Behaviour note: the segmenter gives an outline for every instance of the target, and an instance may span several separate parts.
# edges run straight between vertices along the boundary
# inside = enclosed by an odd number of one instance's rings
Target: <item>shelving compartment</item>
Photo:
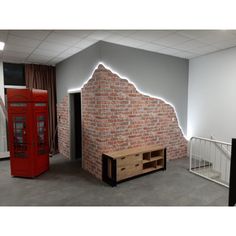
[[[155,170],[160,169],[164,167],[164,149],[160,149],[162,150],[156,150],[149,152],[143,153],[143,173],[146,173]]]
[[[160,157],[162,157],[163,159],[164,155],[164,150],[154,150],[156,151],[152,151],[151,154],[151,158]]]
[[[157,167],[157,169],[165,167],[164,166],[164,158],[160,159],[156,161],[157,163],[156,169]]]
[[[143,161],[145,162],[149,162],[151,157],[151,153],[149,152],[145,152],[147,153],[143,153]]]
[[[145,173],[156,169],[157,163],[156,161],[150,161],[146,163],[143,163],[143,172]]]

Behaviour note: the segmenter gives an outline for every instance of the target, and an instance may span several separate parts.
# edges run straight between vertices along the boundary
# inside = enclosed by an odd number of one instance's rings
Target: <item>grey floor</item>
[[[47,172],[35,179],[30,179],[11,177],[9,169],[9,160],[0,160],[0,205],[7,206],[75,206],[226,206],[228,199],[228,189],[224,187],[204,179],[188,172],[188,159],[181,159],[167,162],[167,171],[157,172],[125,182],[113,188],[102,182],[94,178],[80,167],[80,162],[66,160],[60,154],[50,158],[50,171]]]

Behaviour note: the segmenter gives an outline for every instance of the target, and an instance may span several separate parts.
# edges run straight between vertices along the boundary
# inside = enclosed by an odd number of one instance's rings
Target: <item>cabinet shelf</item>
[[[143,159],[143,163],[147,163],[150,162],[164,159],[164,157],[160,156],[155,156],[157,157],[153,157],[149,160]]]
[[[142,170],[142,173],[146,173],[157,170],[161,169],[164,167],[161,165],[157,165],[156,167],[152,167],[146,168]]]
[[[154,167],[148,167],[150,168],[146,168],[142,170],[142,173],[146,173],[156,170],[156,168]]]

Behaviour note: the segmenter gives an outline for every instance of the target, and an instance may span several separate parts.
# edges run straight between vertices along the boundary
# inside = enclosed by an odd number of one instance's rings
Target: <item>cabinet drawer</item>
[[[118,181],[134,176],[142,173],[142,163],[140,162],[134,164],[130,164],[124,167],[117,167],[117,181]]]
[[[125,167],[127,165],[133,164],[141,162],[142,158],[142,154],[136,154],[134,155],[130,155],[118,158],[117,161],[117,166],[120,167]]]

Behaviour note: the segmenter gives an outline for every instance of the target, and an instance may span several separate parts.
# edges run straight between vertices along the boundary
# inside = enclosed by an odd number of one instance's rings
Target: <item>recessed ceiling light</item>
[[[3,50],[4,49],[5,43],[4,42],[0,42],[0,50]]]

